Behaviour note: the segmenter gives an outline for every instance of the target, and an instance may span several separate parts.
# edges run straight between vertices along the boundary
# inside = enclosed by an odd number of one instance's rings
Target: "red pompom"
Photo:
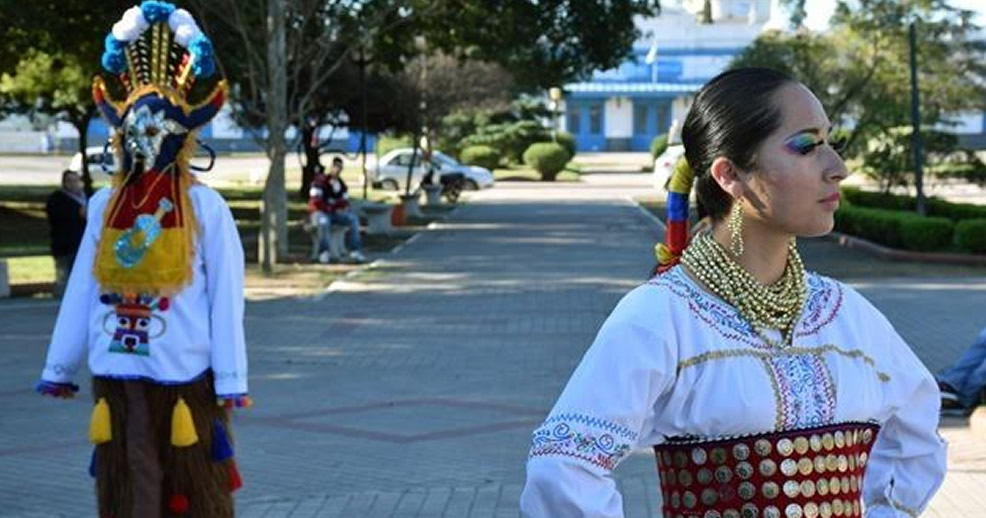
[[[189,508],[189,502],[187,497],[181,494],[175,494],[170,498],[169,503],[169,509],[173,512],[177,514],[183,514],[187,512]]]
[[[241,476],[235,462],[231,461],[229,465],[230,477],[230,491],[233,492],[241,488],[243,484]]]
[[[158,302],[158,309],[161,311],[165,311],[169,308],[170,304],[170,300],[166,297],[161,297]]]

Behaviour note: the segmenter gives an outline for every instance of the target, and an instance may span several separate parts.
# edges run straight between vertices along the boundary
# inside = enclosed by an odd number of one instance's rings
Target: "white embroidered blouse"
[[[197,379],[209,369],[213,371],[216,392],[219,397],[234,398],[247,394],[247,364],[243,322],[243,289],[244,259],[242,246],[231,212],[220,195],[206,185],[196,184],[188,191],[200,227],[196,242],[192,282],[176,295],[165,300],[158,298],[141,300],[129,310],[117,308],[119,302],[102,292],[92,273],[104,212],[110,198],[111,188],[105,188],[96,193],[89,203],[86,228],[59,312],[41,377],[43,383],[70,384],[88,351],[88,366],[93,375],[121,379],[145,379],[160,383],[184,383]]]
[[[534,432],[521,504],[524,517],[560,517],[614,518],[623,516],[622,498],[609,474],[632,449],[660,444],[667,438],[687,435],[711,438],[804,428],[851,421],[874,421],[882,426],[863,480],[863,499],[869,518],[916,516],[925,508],[945,476],[946,445],[937,433],[940,396],[935,380],[878,309],[850,287],[816,274],[808,274],[809,295],[790,347],[779,351],[764,344],[734,308],[698,286],[679,266],[628,293],[609,316],[543,425]]]

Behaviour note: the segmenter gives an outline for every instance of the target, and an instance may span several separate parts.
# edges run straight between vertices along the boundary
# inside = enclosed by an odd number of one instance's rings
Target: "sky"
[[[835,9],[836,0],[807,0],[807,18],[804,24],[814,30],[824,30],[827,26],[829,18]],[[953,6],[978,11],[979,15],[977,22],[981,25],[986,25],[986,1],[982,0],[952,0],[948,3]]]

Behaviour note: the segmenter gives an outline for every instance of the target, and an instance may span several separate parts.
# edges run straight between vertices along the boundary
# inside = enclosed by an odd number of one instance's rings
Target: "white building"
[[[699,22],[704,0],[680,0],[676,2],[663,2],[661,16],[635,20],[643,36],[634,44],[631,57],[616,69],[596,72],[589,81],[564,85],[565,95],[560,127],[575,136],[578,151],[646,151],[655,136],[666,133],[674,121],[683,122],[693,95],[704,83],[725,69],[734,57],[766,30],[783,29],[788,25],[787,14],[779,8],[777,0],[711,0],[713,24]],[[960,144],[975,148],[986,148],[986,113],[955,114],[952,118],[955,124],[946,129],[959,134]]]
[[[616,69],[594,73],[590,81],[565,85],[566,96],[561,126],[575,137],[579,151],[646,151],[654,137],[667,132],[673,121],[683,121],[693,94],[707,81],[725,69],[733,58],[765,30],[779,25],[772,17],[778,11],[771,0],[715,0],[711,2],[713,24],[699,22],[704,0],[683,0],[676,3],[664,3],[660,16],[635,20],[643,36],[634,44],[632,57]]]

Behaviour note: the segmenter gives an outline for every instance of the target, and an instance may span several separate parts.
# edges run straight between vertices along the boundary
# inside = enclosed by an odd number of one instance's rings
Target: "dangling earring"
[[[744,250],[742,231],[743,222],[742,213],[742,199],[736,199],[733,204],[732,211],[728,223],[728,227],[730,231],[730,250],[734,256],[738,258],[743,254]]]

